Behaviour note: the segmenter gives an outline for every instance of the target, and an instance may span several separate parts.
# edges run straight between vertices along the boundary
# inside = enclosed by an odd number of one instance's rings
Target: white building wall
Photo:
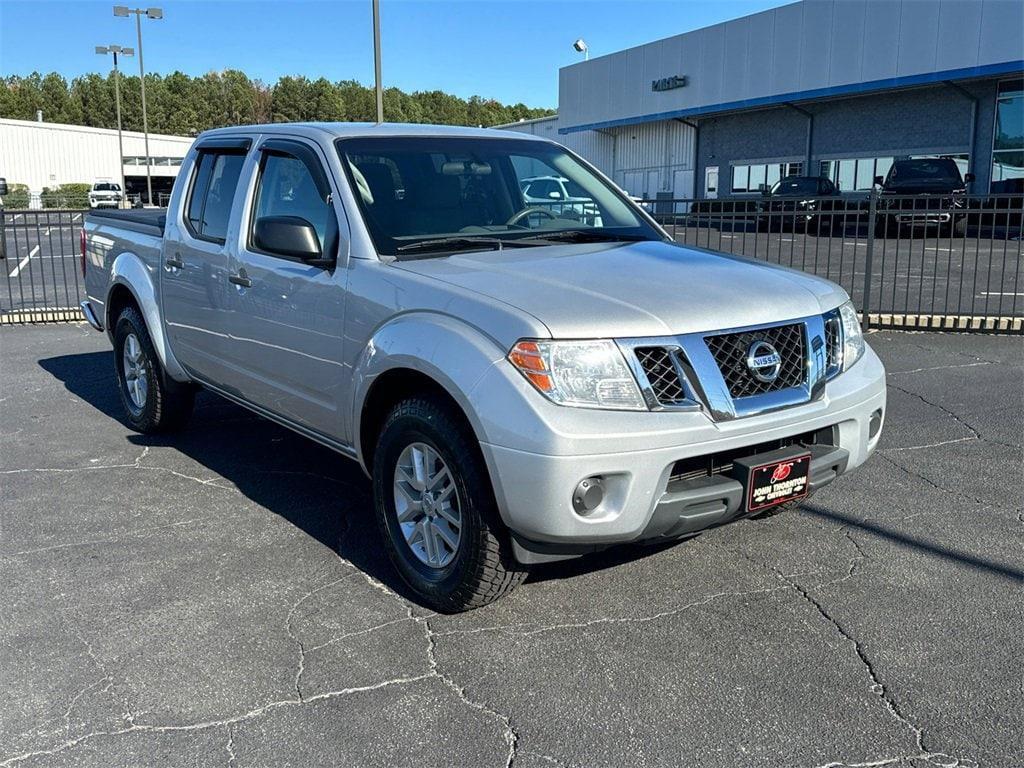
[[[121,171],[116,130],[50,123],[0,119],[0,177],[5,177],[9,183],[27,184],[32,193],[40,193],[43,188],[68,183],[91,183],[98,179],[119,180]],[[149,136],[149,156],[155,158],[183,158],[193,142],[193,138],[153,134]],[[145,157],[143,133],[123,132],[124,157]],[[151,176],[176,176],[180,166],[171,163],[151,166]],[[145,163],[124,165],[124,174],[130,176],[146,176]]]
[[[604,129],[619,124],[662,119],[726,106],[753,106],[756,101],[831,90],[897,78],[927,77],[929,73],[970,72],[1020,62],[1024,4],[1019,0],[805,0],[568,66],[559,71],[559,115],[562,129],[580,127]],[[674,75],[687,77],[687,86],[666,91],[652,91],[652,81]]]

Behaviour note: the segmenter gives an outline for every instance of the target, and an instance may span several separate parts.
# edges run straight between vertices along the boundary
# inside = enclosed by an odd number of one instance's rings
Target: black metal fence
[[[642,201],[644,206],[678,242],[762,260],[816,274],[838,283],[846,289],[871,325],[953,329],[1020,330],[1024,316],[1024,278],[1021,273],[1024,195],[880,195],[876,193],[859,197],[726,199],[720,200],[663,199]]]
[[[85,210],[44,209],[40,210],[0,211],[0,316],[0,324],[54,322],[83,319],[78,304],[85,298],[80,263],[80,236]]]
[[[641,202],[679,243],[746,256],[820,275],[843,285],[871,326],[1021,331],[1024,318],[1024,277],[1021,263],[1024,246],[1024,194],[973,196],[872,196],[807,199],[660,199]],[[0,323],[54,322],[82,318],[78,304],[84,298],[79,239],[85,210],[43,209],[0,212],[0,273]],[[600,215],[590,204],[563,204],[558,216],[571,219],[578,206],[581,223],[600,225]]]

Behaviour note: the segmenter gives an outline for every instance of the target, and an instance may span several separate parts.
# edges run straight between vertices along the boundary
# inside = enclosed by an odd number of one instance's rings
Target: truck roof
[[[546,138],[520,132],[488,128],[477,128],[441,125],[400,123],[319,122],[293,122],[289,123],[258,124],[226,127],[204,131],[196,140],[214,136],[260,133],[264,134],[279,133],[324,138],[384,137],[467,137],[519,139],[550,142]]]

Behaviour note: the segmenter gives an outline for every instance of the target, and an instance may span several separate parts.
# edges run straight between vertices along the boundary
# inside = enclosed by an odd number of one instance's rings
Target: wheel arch
[[[366,472],[372,474],[373,453],[381,424],[394,404],[410,396],[427,393],[446,402],[461,419],[478,443],[485,441],[485,430],[472,405],[472,392],[487,372],[504,355],[498,343],[461,321],[451,317],[432,313],[411,313],[393,319],[374,334],[356,364],[353,376],[352,436],[358,459]]]
[[[113,340],[114,329],[118,316],[125,306],[134,305],[142,316],[164,371],[173,379],[180,382],[188,382],[190,378],[177,362],[170,348],[160,313],[156,287],[148,269],[139,256],[130,252],[124,252],[117,256],[110,267],[110,280],[105,303],[105,323],[109,336]]]

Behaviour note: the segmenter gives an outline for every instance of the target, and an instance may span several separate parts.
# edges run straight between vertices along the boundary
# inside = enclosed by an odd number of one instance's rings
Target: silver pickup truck
[[[842,288],[804,273],[674,243],[649,215],[585,161],[552,141],[501,131],[398,125],[288,124],[221,129],[201,134],[186,157],[166,211],[95,211],[87,216],[82,245],[87,320],[110,337],[127,422],[142,433],[179,428],[189,417],[199,385],[356,460],[371,478],[381,537],[398,571],[426,604],[449,613],[487,604],[519,584],[531,565],[576,556],[626,542],[665,542],[742,517],[765,515],[794,504],[869,458],[881,434],[886,396],[884,368],[863,339],[856,312]],[[521,182],[541,175],[568,179],[600,214],[585,221],[574,211],[524,200]]]

